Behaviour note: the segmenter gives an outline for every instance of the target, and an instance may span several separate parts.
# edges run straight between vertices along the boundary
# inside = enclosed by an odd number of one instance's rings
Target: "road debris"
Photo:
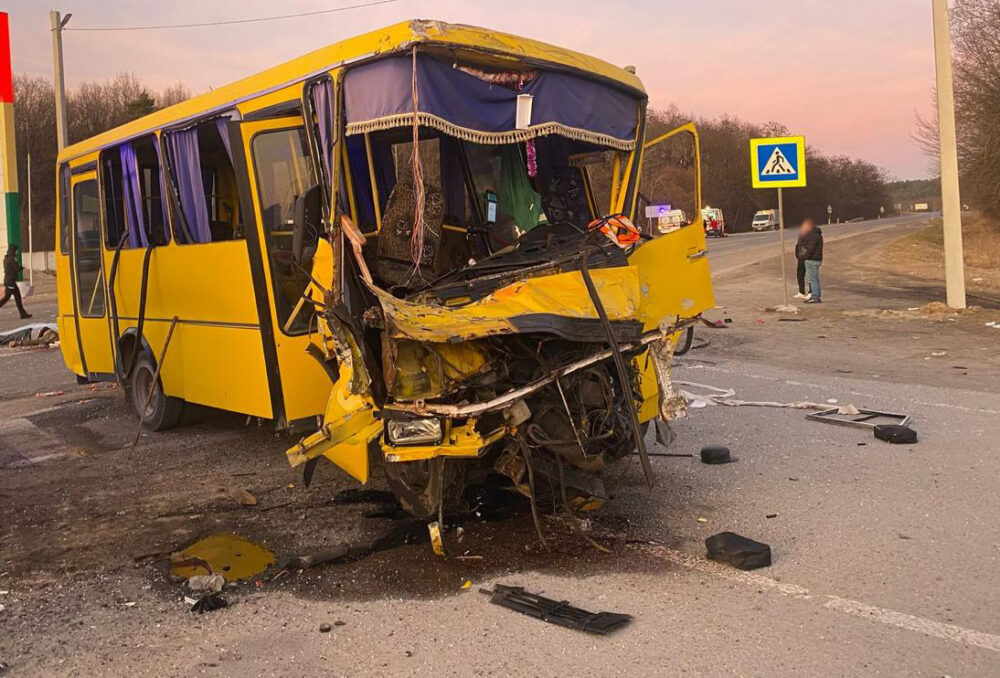
[[[256,506],[258,502],[257,498],[250,492],[242,488],[235,488],[230,491],[230,496],[241,505],[248,507]]]
[[[825,409],[818,412],[807,414],[806,418],[813,421],[818,421],[838,425],[872,429],[878,425],[887,423],[883,420],[888,420],[892,423],[899,426],[906,426],[910,420],[910,415],[862,408],[846,405]]]
[[[9,330],[0,331],[0,346],[20,347],[35,346],[47,346],[58,342],[58,330],[56,324],[44,323],[33,323]]]
[[[442,557],[446,555],[445,553],[442,536],[441,525],[436,521],[428,523],[427,527],[432,547],[435,554]]]
[[[191,612],[197,612],[201,614],[228,607],[228,601],[217,593],[206,593],[193,604],[191,608]]]
[[[332,625],[329,623],[322,623],[319,627],[320,634],[321,633],[329,633],[332,629]]]
[[[234,534],[220,534],[210,536],[195,542],[181,551],[171,554],[171,574],[186,579],[199,575],[221,574],[227,582],[249,578],[262,572],[275,560],[273,553],[261,546]]]
[[[880,440],[894,444],[914,444],[918,442],[917,434],[915,430],[905,425],[880,424],[874,426],[873,431],[875,437]]]
[[[771,566],[771,551],[768,545],[731,532],[722,532],[706,539],[705,543],[709,559],[728,563],[741,570],[751,570]]]
[[[491,603],[553,624],[598,635],[606,635],[623,627],[632,621],[632,615],[607,612],[592,613],[569,605],[568,601],[558,601],[527,592],[521,587],[513,587],[497,584],[492,591],[481,589],[482,593],[489,595]]]
[[[702,463],[712,465],[724,464],[736,462],[737,458],[732,456],[729,448],[721,445],[710,445],[701,448],[700,454]]]
[[[226,583],[225,577],[220,574],[212,574],[210,575],[198,575],[191,577],[187,580],[187,585],[190,590],[196,592],[207,592],[216,593],[221,592]]]

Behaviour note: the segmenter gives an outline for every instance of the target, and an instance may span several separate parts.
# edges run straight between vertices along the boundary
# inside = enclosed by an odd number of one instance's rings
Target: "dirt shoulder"
[[[984,297],[1000,301],[1000,219],[989,217],[976,213],[968,213],[963,216],[963,239],[967,290],[972,293],[971,303],[978,303],[977,299]],[[874,259],[881,262],[885,270],[894,274],[936,282],[944,282],[944,268],[942,255],[943,235],[940,219],[936,219],[919,231],[879,247],[874,253]]]
[[[944,309],[944,283],[887,266],[885,253],[903,250],[912,241],[928,242],[926,233],[935,226],[930,221],[924,229],[896,237],[885,231],[830,242],[825,249],[822,273],[823,305],[798,305],[800,313],[786,316],[765,310],[782,302],[780,261],[775,257],[718,276],[715,282],[718,310],[708,315],[731,320],[724,330],[699,329],[698,333],[729,358],[779,365],[814,374],[853,374],[863,378],[996,392],[1000,389],[1000,358],[995,349],[1000,332],[986,323],[1000,321],[1000,303],[985,295],[970,294],[970,302],[977,307],[958,314]],[[789,276],[794,275],[795,260],[788,255]]]

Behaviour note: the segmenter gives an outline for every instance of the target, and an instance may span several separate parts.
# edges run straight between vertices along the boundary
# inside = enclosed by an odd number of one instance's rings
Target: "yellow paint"
[[[228,582],[250,578],[262,572],[275,561],[274,554],[265,548],[234,534],[220,534],[207,537],[196,542],[179,552],[171,554],[171,574],[187,579],[197,575],[222,574]]]
[[[597,314],[582,277],[578,271],[525,279],[512,283],[479,300],[460,306],[450,306],[401,300],[379,289],[373,289],[385,312],[390,336],[408,338],[420,341],[443,342],[456,338],[469,339],[517,332],[514,322],[520,316],[545,314],[578,319],[598,319]],[[634,266],[592,270],[591,275],[610,321],[636,319],[640,307],[639,272]]]

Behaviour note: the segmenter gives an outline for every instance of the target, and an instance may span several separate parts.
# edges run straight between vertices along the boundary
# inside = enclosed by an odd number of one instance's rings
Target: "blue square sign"
[[[805,157],[805,143],[803,137],[781,137],[783,138],[751,139],[751,156],[753,188],[779,188],[802,187],[806,186]]]

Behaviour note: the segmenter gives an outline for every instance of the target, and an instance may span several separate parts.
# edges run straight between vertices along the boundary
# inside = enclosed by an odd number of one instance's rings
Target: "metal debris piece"
[[[771,566],[771,551],[768,545],[731,532],[722,532],[706,539],[705,543],[709,559],[728,563],[741,570],[750,570]]]
[[[879,420],[890,419],[891,423],[901,426],[906,426],[910,420],[910,415],[860,408],[856,408],[856,414],[849,414],[847,409],[843,407],[833,407],[817,412],[807,414],[806,419],[844,426],[873,429],[878,424],[887,423]]]
[[[607,612],[592,613],[569,605],[568,601],[558,601],[527,592],[521,587],[510,587],[497,584],[492,592],[481,588],[481,592],[491,596],[491,603],[553,624],[598,635],[606,635],[619,629],[628,624],[633,619],[631,615]]]

